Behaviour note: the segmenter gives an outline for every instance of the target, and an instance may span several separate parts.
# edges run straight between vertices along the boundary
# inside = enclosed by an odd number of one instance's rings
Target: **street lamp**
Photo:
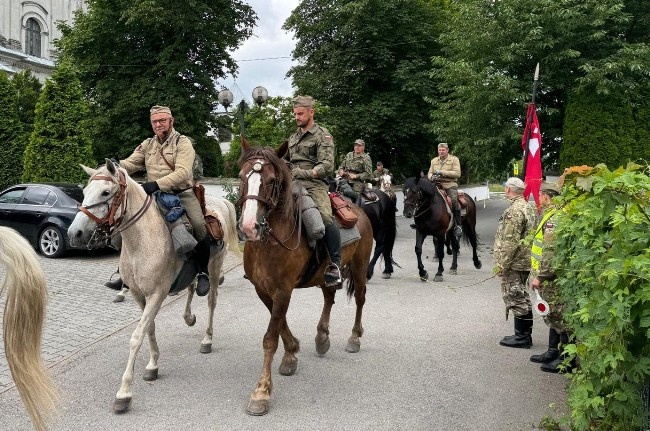
[[[253,89],[252,94],[253,101],[260,107],[265,103],[268,98],[268,92],[266,88],[262,86],[258,86]],[[225,88],[218,93],[218,101],[225,108],[226,112],[233,101],[233,93]],[[246,102],[243,98],[238,105],[240,116],[241,129],[240,130],[241,135],[243,136],[245,132],[245,112],[247,108]]]

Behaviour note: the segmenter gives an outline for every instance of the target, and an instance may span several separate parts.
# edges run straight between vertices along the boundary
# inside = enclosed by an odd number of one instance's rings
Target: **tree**
[[[29,69],[26,69],[13,75],[11,80],[17,92],[18,97],[17,100],[19,116],[23,126],[23,131],[27,136],[26,143],[33,129],[35,108],[42,88],[40,81],[35,77]]]
[[[6,72],[0,70],[0,105],[2,108],[0,111],[0,141],[5,149],[0,155],[0,190],[19,182],[22,174],[22,163],[24,148],[23,140],[24,136],[22,126],[19,115],[16,90],[12,85]]]
[[[95,166],[88,130],[89,119],[89,109],[84,100],[82,88],[73,68],[66,63],[62,63],[56,69],[51,78],[47,80],[36,106],[34,128],[25,151],[23,181],[30,182],[86,182],[87,176],[78,164]]]
[[[80,70],[79,76],[86,96],[90,102],[94,121],[92,131],[95,157],[99,160],[105,157],[127,157],[143,138],[152,134],[147,111],[153,104],[170,105],[180,132],[195,139],[197,143],[196,150],[203,159],[206,176],[216,175],[218,166],[213,143],[203,138],[215,122],[211,114],[217,103],[216,81],[236,72],[237,66],[230,53],[252,34],[252,28],[257,17],[250,6],[239,0],[197,0],[183,3],[182,7],[171,7],[168,3],[145,0],[89,0],[87,12],[77,11],[73,25],[60,24],[62,37],[57,45],[63,57],[71,60]]]
[[[339,153],[343,154],[351,149],[356,138],[363,138],[366,142],[366,149],[373,159],[382,161],[391,171],[412,174],[425,168],[435,152],[436,137],[423,127],[429,122],[429,105],[424,99],[435,94],[435,82],[429,75],[431,57],[440,53],[436,40],[439,35],[443,8],[447,1],[427,0],[361,0],[352,2],[344,0],[303,0],[286,21],[282,28],[295,31],[296,45],[292,58],[300,63],[288,71],[299,93],[311,95],[329,108],[329,112],[321,117],[331,128]]]
[[[442,54],[434,59],[433,76],[440,81],[440,99],[433,98],[433,129],[441,138],[460,146],[462,156],[479,178],[500,176],[508,170],[507,163],[513,158],[521,158],[521,140],[527,103],[531,100],[531,84],[536,63],[540,63],[541,70],[540,85],[536,100],[544,145],[544,167],[548,169],[557,167],[568,93],[591,89],[600,95],[619,94],[630,104],[640,103],[639,90],[650,78],[650,53],[646,39],[650,29],[650,0],[571,0],[559,2],[552,0],[501,0],[497,2],[469,0],[461,2],[452,2],[441,38]]]

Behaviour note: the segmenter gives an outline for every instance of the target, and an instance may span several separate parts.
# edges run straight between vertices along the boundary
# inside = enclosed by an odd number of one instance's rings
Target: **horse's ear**
[[[422,170],[420,173],[420,178],[424,178],[425,176],[424,172]]]
[[[117,175],[117,165],[111,159],[107,158],[105,158],[106,166],[108,170],[109,173],[114,176]]]
[[[280,158],[282,159],[287,154],[288,148],[288,140],[285,140],[276,150],[276,155]]]
[[[250,148],[250,145],[248,141],[244,135],[242,134],[240,137],[241,143],[242,153],[248,152]]]
[[[81,168],[91,177],[97,172],[96,170],[88,167],[82,164],[80,164]]]

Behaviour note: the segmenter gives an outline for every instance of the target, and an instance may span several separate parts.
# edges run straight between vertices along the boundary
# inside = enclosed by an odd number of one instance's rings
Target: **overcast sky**
[[[239,72],[237,77],[228,76],[224,82],[218,82],[233,91],[235,104],[243,98],[250,102],[252,90],[259,85],[264,86],[268,91],[270,96],[292,96],[291,80],[284,77],[291,66],[291,53],[295,45],[291,34],[281,28],[293,9],[298,6],[300,0],[246,0],[252,6],[258,16],[257,26],[253,29],[253,36],[244,43],[233,55],[239,66]]]

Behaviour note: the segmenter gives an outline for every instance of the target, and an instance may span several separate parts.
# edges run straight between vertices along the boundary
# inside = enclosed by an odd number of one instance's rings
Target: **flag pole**
[[[527,161],[528,155],[528,144],[530,136],[530,129],[526,129],[526,145],[524,149],[522,170],[521,179],[524,180],[526,176]],[[531,104],[535,104],[536,93],[538,84],[539,72],[539,63],[537,63],[535,68],[533,85],[532,90],[532,95]],[[528,115],[528,108],[525,126],[530,123],[531,119]]]

